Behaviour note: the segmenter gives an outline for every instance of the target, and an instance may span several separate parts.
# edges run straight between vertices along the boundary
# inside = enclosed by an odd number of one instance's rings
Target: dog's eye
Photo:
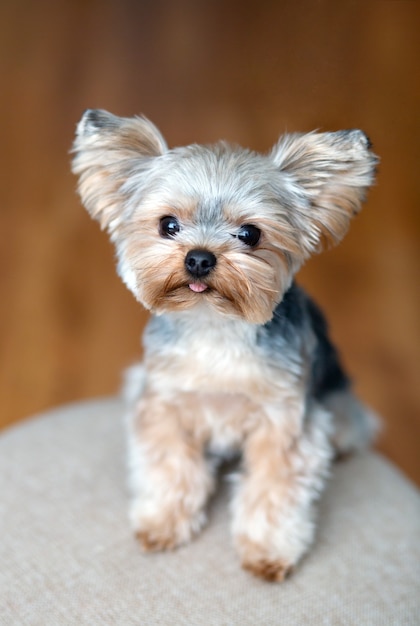
[[[179,232],[180,228],[179,222],[175,217],[171,216],[165,216],[160,219],[159,231],[161,236],[166,238],[175,236]]]
[[[257,245],[260,239],[261,233],[260,229],[255,226],[248,224],[241,227],[237,236],[240,241],[251,247],[253,247]]]

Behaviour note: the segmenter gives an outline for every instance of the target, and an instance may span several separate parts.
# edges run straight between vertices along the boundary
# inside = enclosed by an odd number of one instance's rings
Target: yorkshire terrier
[[[144,117],[120,118],[102,110],[86,110],[78,126],[74,149],[73,171],[79,175],[79,194],[89,213],[107,230],[116,249],[120,278],[152,315],[144,333],[144,363],[131,370],[130,473],[133,495],[130,520],[145,551],[171,549],[189,541],[206,524],[206,503],[214,488],[218,461],[241,455],[243,466],[232,501],[232,535],[243,567],[266,580],[282,580],[306,552],[314,537],[314,505],[324,487],[333,457],[365,446],[374,432],[374,417],[356,398],[330,338],[325,320],[318,307],[294,281],[295,274],[309,256],[341,240],[373,180],[377,159],[365,134],[361,130],[284,135],[267,155],[219,142],[212,146],[193,145],[169,149],[158,129]]]

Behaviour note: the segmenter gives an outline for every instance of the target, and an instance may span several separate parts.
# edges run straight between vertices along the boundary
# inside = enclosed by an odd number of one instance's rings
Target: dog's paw
[[[272,582],[281,582],[293,571],[294,564],[285,559],[280,557],[272,551],[261,545],[245,537],[238,538],[237,544],[241,560],[242,567],[256,576],[265,580]]]
[[[278,560],[272,561],[262,559],[258,561],[243,562],[242,567],[256,576],[270,582],[281,582],[293,571],[293,567]]]
[[[206,523],[206,517],[205,513],[201,511],[192,518],[187,517],[183,511],[178,510],[174,510],[154,516],[146,516],[142,514],[138,507],[133,507],[131,514],[131,518],[134,531],[143,551],[148,552],[153,552],[171,550],[190,542]]]

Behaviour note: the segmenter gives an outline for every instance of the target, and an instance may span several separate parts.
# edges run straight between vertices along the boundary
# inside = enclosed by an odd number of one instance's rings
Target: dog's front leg
[[[248,436],[245,444],[244,459],[245,465],[243,478],[233,502],[233,531],[235,543],[244,568],[265,579],[281,581],[296,564],[312,542],[314,534],[313,503],[323,487],[331,457],[331,447],[329,441],[329,415],[319,408],[315,408],[303,419],[295,420],[294,428],[290,428],[293,419],[270,419],[266,411],[262,411],[261,419]],[[268,413],[274,414],[279,409],[271,406]]]
[[[203,433],[194,428],[194,404],[191,399],[180,394],[175,398],[165,398],[146,392],[137,406],[130,428],[129,450],[130,474],[133,497],[130,514],[133,527],[144,550],[149,551],[171,549],[187,542],[199,531],[206,521],[204,508],[209,494],[213,487],[213,475],[203,455]]]

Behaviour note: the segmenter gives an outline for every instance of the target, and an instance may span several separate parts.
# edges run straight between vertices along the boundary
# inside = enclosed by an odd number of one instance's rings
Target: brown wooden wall
[[[299,278],[329,313],[332,330],[363,397],[383,415],[386,429],[379,447],[413,478],[420,482],[419,449],[420,416],[419,239],[419,3],[412,0],[291,0],[287,1],[147,0],[3,0],[0,5],[0,148],[1,170],[0,199],[0,370],[1,426],[56,404],[113,392],[118,388],[121,370],[140,355],[139,335],[147,317],[116,277],[111,246],[78,203],[68,155],[76,122],[86,107],[106,108],[120,115],[146,114],[161,128],[170,145],[224,139],[267,150],[282,131],[362,127],[370,136],[381,159],[378,182],[345,241],[336,249],[310,261]]]

